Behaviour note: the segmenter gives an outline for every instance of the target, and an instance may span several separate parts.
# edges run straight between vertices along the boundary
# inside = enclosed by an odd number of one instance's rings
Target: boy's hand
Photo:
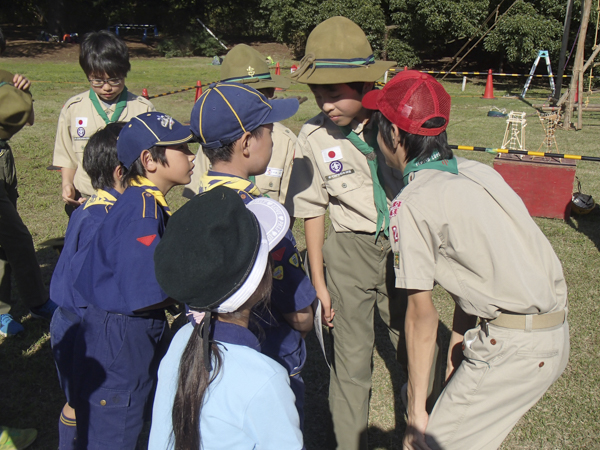
[[[324,289],[317,289],[317,297],[320,299],[322,307],[322,322],[328,326],[329,328],[333,328],[334,326],[332,322],[335,315],[335,312],[332,307],[331,300],[329,293],[326,288]]]
[[[426,412],[424,412],[416,417],[409,416],[403,442],[403,450],[430,450],[430,449],[425,440],[425,432],[428,422],[428,416]]]
[[[75,197],[75,187],[71,184],[65,184],[62,189],[62,196],[63,200],[66,204],[71,206],[75,208],[79,207],[81,204],[85,202],[86,198],[82,197],[76,200]]]
[[[15,74],[13,78],[13,85],[18,89],[23,90],[27,90],[31,85],[31,81],[22,75],[18,74]]]

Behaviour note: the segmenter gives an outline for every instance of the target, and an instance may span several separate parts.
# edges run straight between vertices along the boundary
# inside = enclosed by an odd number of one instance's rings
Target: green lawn
[[[600,213],[597,207],[590,215],[572,218],[567,222],[542,218],[536,221],[553,245],[563,265],[569,289],[571,340],[571,357],[566,372],[534,408],[523,417],[504,443],[503,449],[564,449],[600,448],[597,441],[600,433],[600,341],[596,330],[600,315],[596,299],[600,298]],[[35,100],[36,124],[21,131],[11,142],[19,174],[20,188],[19,210],[34,238],[45,278],[48,283],[58,256],[52,249],[38,247],[43,240],[64,235],[67,223],[60,195],[60,174],[45,170],[51,163],[57,119],[63,103],[71,96],[89,88],[77,63],[51,63],[22,58],[1,58],[0,65],[3,69],[24,74],[34,81],[32,89]],[[53,449],[57,447],[57,418],[64,399],[58,384],[50,349],[48,325],[31,319],[23,305],[13,310],[28,330],[23,337],[0,340],[0,377],[3,387],[0,414],[0,424],[18,427],[36,427],[40,436],[31,449]],[[450,143],[471,146],[500,147],[506,126],[506,120],[486,117],[491,106],[527,113],[526,141],[528,150],[537,151],[544,137],[543,130],[531,103],[541,103],[549,93],[548,85],[540,82],[528,92],[527,102],[502,96],[519,94],[525,79],[500,81],[495,84],[496,100],[481,100],[485,84],[469,81],[465,92],[461,92],[461,80],[443,82],[453,100],[451,120],[448,130]],[[372,449],[399,449],[405,423],[398,390],[403,383],[384,329],[378,325],[369,434]],[[207,58],[175,58],[171,59],[134,59],[127,85],[132,92],[140,93],[144,87],[153,95],[195,85],[198,79],[205,85],[218,78],[218,67],[211,66]],[[307,386],[306,415],[306,440],[308,449],[325,449],[328,423],[327,400],[328,373],[313,335],[308,338],[309,356],[304,375]],[[600,113],[584,113],[582,131],[557,131],[556,139],[561,153],[600,156]],[[170,114],[180,121],[188,121],[194,98],[194,90],[153,100],[157,109]],[[309,96],[295,116],[284,123],[297,133],[303,122],[317,113],[318,109],[306,86],[296,85],[279,96]],[[600,200],[600,162],[577,162],[577,175],[585,192]],[[452,311],[452,300],[440,289],[435,290],[435,301],[441,312],[441,325],[446,337]],[[492,164],[493,156],[485,153],[457,152],[461,156]],[[185,202],[178,187],[169,194],[168,199],[174,210]],[[297,223],[295,229],[299,244],[303,248],[302,223]],[[596,95],[589,103],[600,103]]]

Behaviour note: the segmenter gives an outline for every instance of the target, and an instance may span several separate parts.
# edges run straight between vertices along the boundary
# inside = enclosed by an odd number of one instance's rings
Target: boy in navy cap
[[[200,141],[203,151],[210,160],[212,168],[203,178],[204,192],[219,186],[225,186],[235,190],[246,204],[262,194],[260,190],[249,180],[250,176],[259,175],[264,173],[271,157],[273,123],[291,117],[299,109],[298,101],[294,99],[270,100],[253,88],[235,83],[216,83],[209,86],[195,104],[191,114],[191,131]],[[306,350],[303,337],[311,330],[314,316],[312,305],[316,298],[316,293],[303,269],[292,232],[288,230],[285,237],[271,252],[273,263],[273,288],[271,296],[271,311],[261,314],[259,325],[264,329],[265,338],[261,344],[261,351],[283,365],[290,375],[290,383],[296,397],[296,405],[303,425],[304,384],[300,373],[306,359]]]
[[[82,206],[74,211],[70,219],[65,237],[65,244],[53,274],[50,289],[50,295],[59,306],[53,316],[50,327],[52,349],[61,386],[68,400],[61,412],[59,422],[59,449],[75,449],[76,419],[71,397],[74,341],[81,319],[87,307],[87,302],[73,289],[73,282],[78,274],[92,239],[105,216],[124,190],[121,181],[123,169],[117,157],[117,138],[125,123],[112,123],[94,134],[88,142],[83,159],[83,166],[90,177],[92,185],[96,191]]]
[[[78,369],[75,384],[75,407],[77,411],[77,448],[100,449],[113,448],[134,449],[143,425],[145,414],[152,402],[152,392],[160,359],[159,350],[166,324],[164,308],[173,302],[158,285],[154,273],[153,253],[164,231],[170,212],[164,197],[173,186],[189,183],[193,168],[193,155],[186,144],[194,138],[189,129],[165,114],[150,112],[134,117],[121,132],[117,146],[118,156],[124,171],[122,181],[128,187],[109,212],[94,237],[75,283],[75,288],[89,304],[80,325],[73,363]]]

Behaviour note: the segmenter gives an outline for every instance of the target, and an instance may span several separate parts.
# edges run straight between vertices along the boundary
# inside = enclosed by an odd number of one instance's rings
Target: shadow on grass
[[[576,215],[570,218],[567,223],[574,229],[588,237],[600,252],[600,205],[596,205],[594,209],[589,214],[583,215]]]

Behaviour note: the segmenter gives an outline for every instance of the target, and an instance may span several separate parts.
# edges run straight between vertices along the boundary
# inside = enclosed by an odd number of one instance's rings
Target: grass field
[[[600,340],[597,331],[600,314],[597,300],[600,296],[600,212],[597,207],[590,215],[563,220],[536,219],[562,261],[569,290],[571,339],[571,359],[565,373],[533,409],[523,417],[503,444],[503,449],[600,449]],[[89,88],[77,63],[38,61],[33,58],[1,58],[0,67],[9,71],[23,73],[34,82],[32,90],[35,99],[36,121],[34,127],[27,127],[11,140],[19,175],[20,187],[19,211],[33,236],[45,279],[48,284],[58,256],[53,250],[38,246],[43,240],[64,235],[67,223],[60,195],[60,174],[45,170],[51,163],[57,119],[63,103],[71,96]],[[47,324],[31,319],[25,307],[19,304],[12,312],[27,328],[23,337],[0,340],[0,377],[1,383],[0,424],[16,427],[36,427],[40,436],[31,449],[53,449],[57,447],[57,419],[64,400],[58,384],[51,354]],[[454,101],[448,133],[451,144],[493,147],[500,147],[506,125],[505,120],[487,117],[487,111],[493,106],[527,113],[526,141],[528,150],[537,150],[544,138],[543,129],[530,103],[541,103],[549,93],[548,85],[541,82],[528,92],[527,102],[503,96],[520,94],[524,79],[503,81],[495,85],[496,100],[482,100],[483,81],[468,83],[466,91],[462,93],[460,80],[443,82]],[[403,381],[394,360],[394,352],[382,327],[378,324],[369,430],[371,449],[399,449],[405,423],[399,393]],[[211,66],[207,58],[133,59],[127,87],[138,94],[146,87],[151,95],[195,85],[198,79],[205,85],[218,78],[218,67]],[[306,442],[309,449],[326,449],[329,421],[327,404],[328,372],[315,339],[313,335],[308,338],[309,357],[304,373],[307,389],[306,412]],[[557,131],[556,139],[561,153],[600,156],[600,113],[584,113],[582,131]],[[192,91],[158,98],[152,100],[158,110],[171,114],[180,121],[188,121],[194,98]],[[296,115],[284,123],[297,133],[304,122],[319,111],[306,86],[295,85],[281,96],[309,96]],[[600,162],[577,162],[577,175],[585,192],[600,200]],[[435,289],[435,302],[441,313],[441,328],[447,337],[453,305],[451,299],[440,289]],[[494,156],[483,153],[458,152],[459,156],[472,158],[491,165]],[[184,203],[180,187],[169,194],[168,199],[174,210]],[[295,228],[300,247],[303,247],[302,225],[298,223]],[[590,103],[600,102],[597,96],[590,98]]]

